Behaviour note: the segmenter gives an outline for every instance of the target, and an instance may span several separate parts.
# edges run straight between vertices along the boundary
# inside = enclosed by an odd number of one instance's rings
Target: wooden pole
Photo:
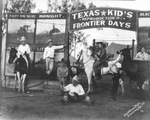
[[[0,69],[1,67],[1,59],[2,49],[1,51],[2,45],[2,33],[1,35],[2,31],[2,12],[3,2],[4,1],[0,0]],[[0,70],[0,79],[1,77],[1,68]],[[0,86],[1,84],[1,78],[0,80]]]
[[[135,40],[133,38],[132,43],[132,60],[134,57],[134,44]]]

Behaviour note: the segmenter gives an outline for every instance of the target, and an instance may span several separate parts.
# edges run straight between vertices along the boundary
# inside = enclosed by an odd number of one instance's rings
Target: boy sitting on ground
[[[90,106],[94,104],[95,100],[90,101],[92,100],[90,98],[87,94],[86,95],[84,90],[83,88],[79,83],[79,78],[78,76],[74,76],[72,80],[72,83],[67,85],[68,86],[64,87],[64,94],[65,92],[64,97],[61,101],[63,104],[67,104],[69,101],[74,102],[78,102],[84,99],[87,104],[88,105]]]

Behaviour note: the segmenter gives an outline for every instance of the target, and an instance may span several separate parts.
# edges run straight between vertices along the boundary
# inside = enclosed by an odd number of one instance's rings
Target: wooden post
[[[69,53],[69,36],[70,38],[69,26],[70,22],[69,24],[69,13],[67,13],[66,24],[66,28],[65,39],[65,43],[63,43],[67,46],[64,48],[64,58],[66,62],[67,60],[67,66],[69,69],[70,70],[70,66]],[[69,82],[70,76],[70,71],[69,73],[67,81]]]
[[[134,44],[135,40],[133,38],[132,43],[132,60],[134,57]]]
[[[0,69],[1,67],[1,61],[2,57],[1,59],[2,49],[1,51],[2,45],[2,33],[1,35],[2,31],[2,10],[3,4],[2,0],[0,0]],[[1,80],[1,68],[0,71],[0,86],[2,81]]]

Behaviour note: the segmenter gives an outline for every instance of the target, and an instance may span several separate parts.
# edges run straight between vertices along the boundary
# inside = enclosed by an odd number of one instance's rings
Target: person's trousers
[[[60,90],[63,90],[64,88],[67,84],[67,77],[58,77],[59,82],[60,86]]]
[[[112,79],[113,81],[112,92],[111,91],[112,98],[116,98],[116,95],[118,90],[119,84],[119,80],[121,76],[119,73],[114,73]]]
[[[101,65],[101,61],[96,61],[93,66],[94,71],[96,76],[101,76],[100,65]]]
[[[70,93],[65,93],[64,98],[65,101],[78,102],[84,100],[87,102],[90,101],[90,97],[86,94],[82,95],[76,95],[72,96],[68,94]]]
[[[50,58],[46,58],[46,72],[49,76],[51,72],[52,72],[54,64],[54,59]]]

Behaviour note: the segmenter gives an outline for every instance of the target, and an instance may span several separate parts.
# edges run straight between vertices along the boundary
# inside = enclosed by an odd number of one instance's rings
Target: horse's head
[[[11,48],[10,52],[9,57],[8,63],[11,64],[12,64],[14,60],[17,56],[16,53],[17,55],[17,50],[15,48]]]
[[[122,48],[119,52],[118,50],[117,53],[118,55],[121,51],[122,56],[123,54],[124,60],[131,60],[131,49],[133,49],[128,47],[123,49]]]
[[[83,52],[83,50],[81,50],[78,55],[78,58],[76,63],[79,63],[80,60]]]

